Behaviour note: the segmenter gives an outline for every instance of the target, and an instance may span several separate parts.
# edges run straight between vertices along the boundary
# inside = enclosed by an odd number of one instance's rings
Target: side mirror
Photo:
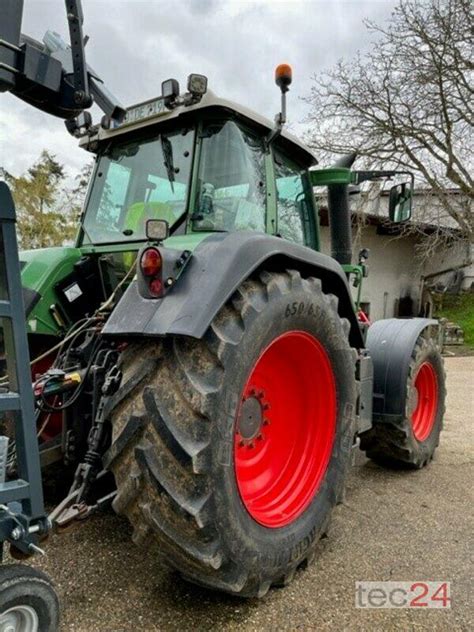
[[[403,183],[392,186],[389,193],[389,217],[392,222],[396,223],[400,223],[410,220],[412,213],[412,189],[409,183]]]

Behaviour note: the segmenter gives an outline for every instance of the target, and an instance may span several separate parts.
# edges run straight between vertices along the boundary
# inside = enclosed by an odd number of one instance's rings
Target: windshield
[[[144,140],[114,144],[100,157],[85,213],[83,224],[84,235],[83,242],[97,244],[127,242],[145,239],[145,224],[148,219],[164,219],[172,227],[186,211],[189,184],[190,180],[194,134],[194,129],[181,129]]]

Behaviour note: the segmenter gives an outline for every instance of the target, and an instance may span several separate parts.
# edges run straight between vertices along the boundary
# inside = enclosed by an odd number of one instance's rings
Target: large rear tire
[[[338,315],[336,297],[324,294],[318,279],[303,279],[296,271],[264,274],[245,282],[216,317],[202,341],[181,337],[130,345],[122,355],[123,380],[112,411],[113,443],[105,459],[116,478],[118,494],[114,502],[115,511],[127,515],[134,528],[133,541],[146,545],[157,544],[165,561],[192,582],[243,596],[262,596],[272,584],[286,584],[313,556],[317,541],[327,530],[331,510],[342,494],[354,437],[356,394],[355,353],[348,344],[349,322]]]

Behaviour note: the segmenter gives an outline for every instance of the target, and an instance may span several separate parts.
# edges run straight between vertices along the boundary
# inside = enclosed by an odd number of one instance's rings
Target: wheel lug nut
[[[253,449],[255,447],[253,442],[251,442],[248,444],[248,448],[250,449]]]
[[[257,437],[258,440],[261,441],[265,438],[264,437],[262,433],[260,433]]]
[[[264,419],[263,421],[263,425],[266,426],[270,425],[270,421],[268,419]]]

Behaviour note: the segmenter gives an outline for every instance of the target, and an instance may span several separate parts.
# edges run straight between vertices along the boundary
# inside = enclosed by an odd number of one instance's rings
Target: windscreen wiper
[[[160,137],[161,146],[163,154],[165,167],[166,167],[168,179],[170,183],[172,192],[174,193],[175,170],[173,159],[173,153],[171,141],[170,142],[169,138],[161,134]]]

